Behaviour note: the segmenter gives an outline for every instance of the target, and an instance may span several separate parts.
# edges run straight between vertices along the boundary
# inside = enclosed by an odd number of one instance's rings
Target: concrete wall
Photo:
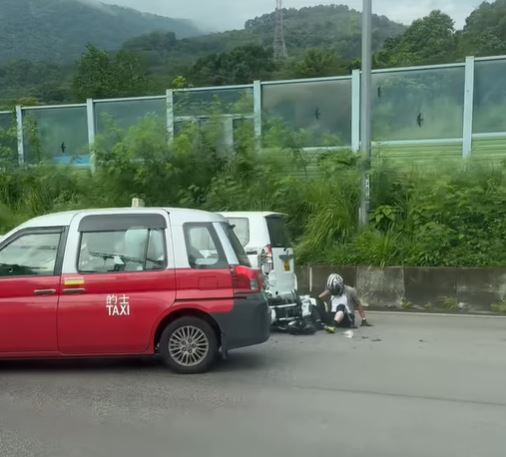
[[[356,287],[363,301],[372,308],[455,311],[482,312],[490,312],[492,305],[502,302],[506,297],[506,268],[435,268],[391,267],[387,268],[365,267],[306,266],[298,268],[299,292],[316,296],[324,289],[328,275],[333,272],[341,274],[347,284]]]

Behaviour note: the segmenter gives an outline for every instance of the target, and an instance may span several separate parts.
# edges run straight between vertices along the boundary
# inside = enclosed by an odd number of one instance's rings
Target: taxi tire
[[[170,323],[164,330],[161,335],[160,340],[159,353],[164,363],[175,372],[183,374],[193,374],[202,373],[208,370],[212,364],[216,361],[218,354],[219,347],[216,333],[209,323],[200,318],[192,316],[183,316]],[[169,341],[172,334],[180,328],[186,326],[193,326],[199,328],[206,336],[208,342],[209,348],[207,355],[199,364],[192,366],[186,366],[182,365],[172,357],[169,351]]]

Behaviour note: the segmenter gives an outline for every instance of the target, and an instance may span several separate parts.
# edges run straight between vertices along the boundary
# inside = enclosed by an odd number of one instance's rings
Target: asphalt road
[[[228,456],[372,456],[376,457],[419,456],[504,456],[506,451],[506,319],[479,317],[458,317],[379,314],[370,314],[370,320],[376,324],[374,328],[356,330],[351,340],[342,334],[305,337],[274,335],[266,345],[234,352],[211,373],[189,377],[172,374],[152,360],[119,360],[48,362],[0,362],[0,456],[87,457]]]

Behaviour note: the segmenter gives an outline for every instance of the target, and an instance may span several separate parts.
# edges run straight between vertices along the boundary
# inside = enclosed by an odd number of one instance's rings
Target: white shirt
[[[331,299],[331,306],[332,312],[336,312],[337,308],[341,305],[344,305],[347,311],[347,313],[351,313],[350,306],[349,308],[348,302],[348,298],[346,293],[344,293],[340,296],[332,296]]]

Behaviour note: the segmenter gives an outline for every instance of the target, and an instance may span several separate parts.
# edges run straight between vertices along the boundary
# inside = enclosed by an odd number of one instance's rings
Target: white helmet
[[[341,296],[344,291],[344,281],[342,277],[338,274],[334,273],[328,277],[326,287],[332,295],[334,295]]]

